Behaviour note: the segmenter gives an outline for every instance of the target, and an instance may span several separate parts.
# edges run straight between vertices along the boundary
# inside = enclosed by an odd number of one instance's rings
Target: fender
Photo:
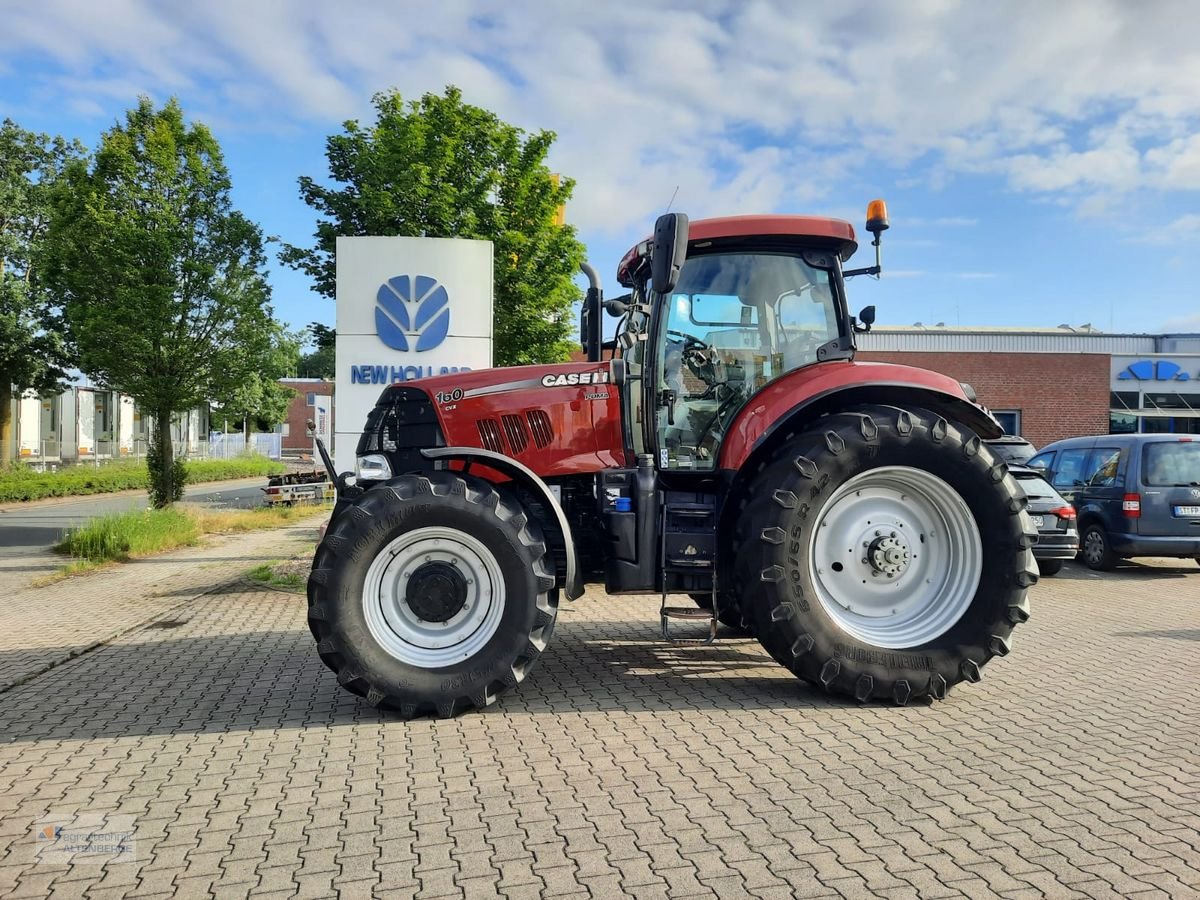
[[[563,538],[566,558],[566,568],[564,592],[569,600],[576,600],[583,592],[578,563],[578,556],[569,524],[559,503],[545,482],[528,467],[505,455],[484,449],[468,447],[423,448],[420,453],[429,460],[458,459],[466,462],[477,461],[518,481],[537,495],[553,513]]]
[[[752,397],[734,418],[719,452],[718,468],[737,473],[744,469],[750,457],[768,445],[783,429],[850,405],[862,403],[911,404],[922,406],[967,426],[983,439],[999,437],[1004,431],[988,412],[968,398],[960,383],[948,376],[922,369],[889,363],[847,361],[825,363],[796,370],[773,381]]]

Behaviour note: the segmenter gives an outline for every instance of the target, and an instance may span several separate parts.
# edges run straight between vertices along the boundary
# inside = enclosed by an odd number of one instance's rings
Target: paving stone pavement
[[[991,662],[980,685],[961,685],[944,702],[901,709],[832,701],[771,663],[754,642],[734,638],[706,648],[673,649],[656,639],[655,600],[589,595],[564,609],[550,649],[520,689],[483,713],[403,724],[342,692],[316,657],[298,596],[233,585],[173,613],[179,627],[135,630],[0,695],[0,897],[286,896],[653,897],[1200,897],[1200,567],[1130,569],[1100,578],[1072,566],[1034,589],[1034,618],[1017,632],[1012,655]],[[96,865],[38,861],[31,824],[43,815],[125,813],[135,821],[134,860]]]
[[[26,587],[0,594],[0,691],[147,621],[164,615],[228,578],[229,571],[245,571],[262,562],[289,557],[314,543],[319,523],[329,516],[327,510],[280,528],[206,539],[200,546],[129,562],[82,577],[70,578],[41,587]],[[57,556],[59,567],[65,560]]]

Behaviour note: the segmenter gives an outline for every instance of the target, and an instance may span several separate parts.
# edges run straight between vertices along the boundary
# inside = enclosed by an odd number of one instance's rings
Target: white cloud
[[[785,0],[605,3],[559,0],[512,4],[498,0],[329,4],[314,0],[164,4],[144,0],[44,0],[9,9],[0,42],[0,57],[52,60],[29,79],[42,101],[88,110],[128,103],[136,93],[181,94],[187,106],[241,127],[287,132],[299,125],[334,129],[343,118],[370,116],[369,94],[394,85],[409,97],[456,82],[469,98],[528,128],[548,127],[560,133],[552,164],[580,180],[569,218],[592,233],[624,233],[661,209],[678,184],[677,206],[695,214],[772,209],[812,209],[846,201],[833,191],[844,176],[881,163],[895,167],[904,184],[943,184],[957,172],[1002,176],[1015,189],[1085,205],[1088,216],[1121,208],[1107,199],[1141,189],[1200,190],[1200,55],[1193,36],[1194,5],[1186,0],[1133,4],[1112,0],[988,4],[951,2],[799,4]],[[952,216],[923,223],[939,227],[969,226],[973,219]]]
[[[1172,333],[1200,333],[1200,313],[1190,315],[1172,318],[1168,320],[1157,330],[1161,332]]]

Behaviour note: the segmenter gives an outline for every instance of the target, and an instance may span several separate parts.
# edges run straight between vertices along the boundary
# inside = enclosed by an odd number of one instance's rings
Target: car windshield
[[[1143,483],[1148,486],[1200,486],[1200,442],[1159,442],[1147,444],[1143,452]]]

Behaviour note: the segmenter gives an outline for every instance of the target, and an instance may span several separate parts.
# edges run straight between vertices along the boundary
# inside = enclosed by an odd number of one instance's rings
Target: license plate
[[[1030,517],[1034,526],[1040,530],[1044,525],[1044,521],[1043,516],[1037,515],[1031,515]]]
[[[1185,506],[1176,506],[1174,509],[1174,516],[1181,517],[1200,516],[1200,506],[1192,505]]]

